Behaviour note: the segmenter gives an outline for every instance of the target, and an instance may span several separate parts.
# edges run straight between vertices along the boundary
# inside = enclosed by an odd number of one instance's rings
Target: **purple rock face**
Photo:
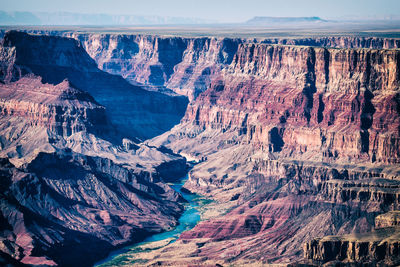
[[[205,207],[202,221],[172,244],[146,253],[147,265],[183,266],[193,264],[225,265],[294,264],[318,265],[325,264],[368,264],[395,265],[400,263],[397,215],[400,205],[400,73],[399,40],[385,38],[335,37],[251,40],[232,38],[193,38],[119,34],[98,34],[74,32],[40,32],[48,35],[35,35],[12,31],[5,34],[0,53],[0,119],[1,195],[1,258],[29,264],[89,265],[112,249],[173,227],[183,210],[182,197],[165,183],[175,181],[187,172],[185,157],[196,162],[183,189],[216,200]]]
[[[41,77],[43,83],[58,84],[67,79],[73,87],[87,92],[93,96],[99,103],[105,107],[111,122],[124,137],[144,139],[158,135],[168,130],[178,123],[185,111],[187,100],[180,96],[173,96],[145,90],[138,86],[131,85],[120,76],[111,75],[98,69],[94,60],[88,55],[79,42],[73,39],[53,36],[37,36],[19,32],[11,31],[4,36],[2,49],[16,52],[9,52],[8,65],[3,62],[6,71],[3,79],[5,82],[18,79],[26,73],[32,73],[37,76]]]

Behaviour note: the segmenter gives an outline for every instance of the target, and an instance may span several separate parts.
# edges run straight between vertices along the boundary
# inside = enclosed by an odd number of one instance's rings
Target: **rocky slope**
[[[399,211],[379,215],[376,219],[376,229],[370,232],[351,235],[335,236],[329,236],[312,240],[304,245],[304,252],[307,264],[317,266],[321,264],[326,264],[351,263],[356,264],[362,262],[371,265],[387,265],[392,266],[397,265],[400,261],[400,255],[399,246],[400,234],[398,222]]]
[[[138,82],[153,87],[166,87],[180,94],[188,96],[191,100],[207,88],[213,76],[221,71],[222,67],[231,62],[240,40],[208,38],[157,37],[159,36],[137,35],[84,34],[76,33],[66,34],[62,34],[71,37],[80,41],[87,52],[97,63],[101,69],[107,72],[120,75],[129,81],[134,84]]]
[[[28,162],[22,148],[29,147],[27,140],[34,132],[43,148],[49,155],[66,147],[89,158],[100,156],[124,167],[148,181],[158,183],[160,178],[169,181],[184,168],[184,161],[174,152],[199,162],[191,171],[185,189],[215,199],[203,209],[203,221],[190,231],[183,233],[178,241],[158,250],[151,251],[154,257],[147,264],[187,265],[192,264],[286,264],[299,262],[303,257],[326,257],[318,240],[330,240],[328,236],[345,236],[357,240],[359,234],[374,230],[374,218],[379,214],[400,209],[400,94],[400,53],[396,48],[399,40],[389,39],[341,37],[253,40],[218,38],[193,38],[60,32],[45,32],[51,35],[66,35],[80,41],[55,37],[35,37],[19,33],[6,34],[2,54],[2,78],[9,88],[27,72],[43,77],[41,83],[56,86],[66,78],[64,85],[87,91],[105,108],[105,114],[121,133],[130,133],[129,137],[149,137],[160,133],[168,128],[158,124],[165,107],[173,114],[183,106],[179,98],[137,89],[140,83],[148,90],[168,92],[172,90],[189,97],[191,101],[181,122],[169,131],[143,144],[125,139],[120,148],[86,130],[46,134],[43,125],[29,131],[24,130],[29,120],[7,124],[9,117],[1,125],[13,142],[10,160],[23,172],[34,156]],[[77,59],[60,60],[69,50],[49,49],[55,53],[39,57],[25,49],[41,43],[51,44],[60,39],[64,47],[74,45],[73,54],[82,55]],[[357,260],[368,263],[374,257],[375,245],[365,245],[361,239],[354,247],[364,247]],[[77,125],[91,126],[87,116],[78,116],[80,123],[65,124],[62,118],[68,118],[68,112],[60,117],[60,122],[72,129]],[[396,262],[395,244],[385,247],[389,254],[378,261]],[[323,261],[349,261],[354,249]],[[398,236],[397,227],[377,235],[389,241]],[[164,198],[161,190],[154,190],[158,200],[171,201],[176,195]],[[178,214],[179,207],[173,206],[166,214]],[[384,226],[392,221],[384,217],[378,224]],[[312,246],[303,251],[303,242],[314,242]],[[15,41],[17,35],[31,41]],[[365,238],[377,241],[373,234]],[[51,147],[47,141],[48,136],[52,137]],[[78,60],[82,61],[77,68],[73,67]],[[173,216],[162,227],[170,225]],[[35,115],[39,122],[47,120]],[[124,77],[107,74],[99,69]],[[111,244],[106,236],[99,237]],[[154,149],[163,145],[169,149]],[[38,177],[49,179],[40,173]]]
[[[185,104],[184,99],[147,91],[130,85],[121,78],[102,72],[75,40],[58,37],[36,36],[11,31],[4,38],[1,50],[0,117],[0,185],[0,263],[39,265],[88,266],[107,255],[110,251],[126,244],[139,241],[149,235],[170,229],[175,226],[183,210],[182,197],[165,183],[182,177],[186,172],[186,160],[168,150],[149,146],[137,142],[141,132],[149,136],[172,122],[168,120],[156,125],[152,122],[158,111],[149,104],[152,100],[173,105]],[[166,120],[178,114],[173,106],[165,107],[167,114],[158,114]],[[115,129],[115,125],[140,128],[137,132],[130,128],[130,134],[119,128]],[[93,92],[98,96],[109,94],[107,98],[101,98],[103,106],[92,97]],[[120,104],[124,98],[127,104],[111,107],[111,103]],[[142,115],[140,123],[129,121]],[[111,87],[112,82],[123,84]],[[117,98],[112,99],[115,92],[119,94]],[[85,87],[93,80],[92,85]]]
[[[182,208],[177,202],[179,196],[170,188],[157,179],[149,180],[145,173],[140,174],[116,164],[105,158],[90,157],[62,150],[58,153],[41,153],[31,162],[17,169],[6,159],[2,159],[1,216],[2,220],[1,239],[1,250],[24,264],[40,264],[69,266],[77,264],[85,266],[106,255],[113,247],[134,241],[139,241],[149,234],[159,232],[173,227]]]
[[[398,50],[354,49],[338,49],[244,43],[239,45],[231,64],[212,80],[210,87],[190,104],[182,122],[172,130],[151,141],[155,144],[162,144],[202,162],[194,167],[185,186],[188,190],[209,196],[218,201],[203,214],[204,221],[188,232],[182,234],[179,242],[156,253],[154,262],[173,263],[170,259],[178,251],[187,251],[178,262],[187,263],[189,259],[223,264],[288,263],[303,258],[302,243],[319,236],[365,232],[373,229],[373,218],[378,214],[386,211],[399,209],[399,133],[399,92],[400,54]]]
[[[120,75],[135,85],[138,82],[160,90],[170,89],[180,94],[188,96],[191,101],[210,86],[211,80],[230,64],[237,50],[239,44],[256,42],[270,44],[340,48],[356,48],[389,49],[400,48],[400,43],[398,39],[370,37],[346,36],[334,36],[310,38],[275,38],[239,39],[207,37],[192,38],[129,34],[105,34],[63,31],[27,30],[35,33],[66,36],[79,40],[86,51],[96,62],[101,70]]]
[[[119,74],[131,82],[138,82],[154,86],[164,86],[188,97],[192,100],[209,87],[211,80],[230,64],[238,48],[238,44],[253,42],[245,39],[211,38],[207,37],[201,38],[164,37],[144,35],[132,35],[104,34],[62,33],[62,34],[79,40],[87,52],[98,64],[101,69],[114,74]],[[335,37],[325,37],[327,38],[271,39],[260,40],[260,43],[298,45],[305,45],[340,48],[399,48],[399,41],[395,39],[379,38]]]
[[[96,63],[86,52],[80,43],[72,39],[53,36],[37,36],[15,31],[10,31],[3,37],[3,56],[6,63],[2,63],[2,79],[6,82],[17,80],[21,76],[27,73],[32,73],[41,77],[43,83],[58,84],[66,79],[77,88],[81,89],[91,94],[101,105],[105,106],[111,121],[125,137],[146,139],[166,131],[179,122],[186,108],[187,100],[180,96],[173,96],[145,90],[141,87],[132,85],[119,76],[109,74],[98,69]]]

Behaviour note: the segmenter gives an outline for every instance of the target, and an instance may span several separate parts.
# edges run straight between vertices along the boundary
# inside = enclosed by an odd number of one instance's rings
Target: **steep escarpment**
[[[319,48],[304,48],[292,46],[275,46],[246,44],[240,46],[230,66],[219,79],[215,79],[209,89],[190,105],[184,119],[185,121],[194,122],[201,127],[219,128],[224,130],[233,129],[247,141],[267,148],[272,152],[289,155],[296,152],[309,159],[317,157],[352,160],[367,160],[398,164],[400,155],[399,146],[399,119],[398,115],[399,105],[399,52],[395,50],[342,50]]]
[[[311,266],[315,266],[326,263],[337,264],[343,263],[352,264],[362,263],[373,265],[387,265],[394,266],[400,263],[400,248],[399,239],[400,235],[398,223],[397,222],[398,212],[390,212],[377,216],[375,221],[376,229],[370,232],[364,233],[360,233],[356,235],[330,236],[315,239],[305,244],[304,247],[305,262]],[[384,225],[381,221],[385,221]]]
[[[173,225],[181,206],[170,203],[179,199],[179,195],[173,194],[161,181],[170,181],[185,171],[185,161],[176,152],[198,162],[191,170],[184,189],[215,199],[204,208],[201,223],[164,249],[154,250],[154,259],[148,259],[148,264],[184,265],[195,264],[287,264],[301,260],[305,255],[311,260],[350,262],[355,259],[368,263],[378,256],[381,262],[395,262],[397,244],[387,243],[384,248],[372,235],[368,244],[358,234],[374,231],[374,217],[379,216],[385,241],[399,234],[392,224],[398,219],[379,214],[399,210],[400,118],[399,86],[400,80],[400,52],[394,48],[398,44],[394,40],[345,38],[297,39],[282,41],[268,41],[219,38],[191,38],[130,35],[50,32],[55,35],[69,35],[72,39],[50,36],[39,37],[12,32],[4,37],[1,72],[6,88],[21,88],[28,72],[42,78],[38,87],[65,88],[81,102],[71,103],[58,96],[52,99],[57,105],[68,106],[63,112],[48,116],[37,114],[47,102],[45,97],[20,110],[7,98],[0,130],[10,143],[4,146],[3,155],[13,163],[7,169],[28,173],[59,194],[78,203],[88,198],[88,209],[105,209],[111,216],[99,215],[103,222],[111,222],[112,227],[97,226],[87,230],[89,211],[79,206],[79,210],[84,210],[80,223],[73,224],[73,229],[114,246],[136,238],[120,233],[132,232],[128,222],[132,217],[119,213],[124,206],[138,214],[142,208],[144,222],[136,229],[165,229]],[[93,110],[100,111],[104,106],[105,114],[126,138],[120,147],[87,130],[97,117],[86,116]],[[169,89],[188,96],[192,100],[182,121],[171,130],[143,144],[136,139],[153,136],[172,126],[171,114],[183,114],[185,107]],[[89,193],[84,194],[76,188],[93,183],[100,192],[113,191],[117,196],[101,193],[101,201]],[[28,251],[30,243],[26,247],[11,235],[4,243],[13,244],[5,253],[12,255],[20,247]],[[72,163],[77,170],[75,179],[69,179],[58,166]],[[37,157],[52,164],[50,174],[34,164]],[[332,243],[328,236],[353,236],[351,242]],[[49,55],[37,56],[31,48],[50,46]],[[60,260],[45,253],[28,253],[13,257],[20,260],[27,256],[44,255],[53,261]],[[117,206],[115,214],[96,202],[102,201]],[[61,226],[66,227],[64,215],[79,220],[60,208]],[[60,124],[71,130],[54,131],[52,127]],[[88,92],[96,100],[80,98],[83,91]],[[53,214],[51,209],[38,209],[33,212]],[[155,226],[149,222],[151,213],[156,211]],[[303,251],[303,242],[315,244]],[[339,251],[340,257],[332,256],[327,251]],[[44,154],[34,152],[37,143]],[[76,116],[72,116],[70,104],[75,107]],[[33,87],[29,98],[37,97]],[[135,204],[118,203],[128,199]],[[150,91],[168,91],[170,95]],[[130,192],[141,197],[132,199]],[[38,121],[37,125],[30,125],[29,121]],[[33,135],[36,143],[28,142]],[[84,192],[92,192],[88,185]],[[108,182],[105,187],[96,184]],[[62,156],[53,153],[62,151]]]
[[[137,138],[150,135],[171,124],[170,116],[176,116],[181,103],[186,103],[185,99],[147,91],[139,87],[130,85],[122,78],[101,72],[76,40],[59,37],[37,36],[10,31],[4,37],[1,57],[0,116],[0,240],[1,262],[16,264],[73,266],[80,265],[87,266],[104,257],[112,250],[127,244],[140,241],[149,235],[170,229],[176,226],[179,216],[183,211],[183,198],[165,183],[178,179],[186,173],[186,160],[171,151],[139,143]],[[152,120],[158,113],[165,121],[154,125]],[[172,114],[162,114],[163,104]],[[140,123],[132,123],[133,118],[140,118]],[[136,127],[137,132],[128,127]],[[123,130],[129,128],[130,134]]]
[[[383,49],[395,49],[400,47],[400,40],[391,38],[368,37],[350,36],[328,36],[326,37],[302,38],[280,38],[268,39],[262,40],[262,43],[271,44],[289,45],[312,46],[320,47],[341,48],[360,48]]]
[[[255,42],[269,44],[341,48],[395,49],[399,47],[399,39],[387,38],[352,36],[329,36],[310,38],[263,38],[251,39],[204,37],[179,37],[161,36],[145,34],[99,34],[80,32],[63,31],[27,30],[29,32],[70,37],[79,40],[85,50],[96,62],[101,69],[110,73],[120,75],[134,84],[139,83],[146,84],[148,89],[168,91],[168,89],[187,96],[192,100],[209,87],[211,80],[220,74],[221,70],[227,67],[231,62],[239,44]]]
[[[55,85],[42,83],[40,77],[30,76],[26,76],[13,83],[5,84],[0,84],[0,108],[2,117],[12,117],[17,116],[30,121],[31,125],[38,125],[43,126],[58,135],[65,136],[69,136],[80,131],[86,131],[101,134],[111,130],[108,121],[104,107],[100,106],[90,95],[75,88],[66,80],[59,84]]]
[[[167,264],[173,264],[167,257],[172,257],[176,251],[188,251],[178,263],[185,264],[189,259],[224,264],[279,263],[286,264],[303,258],[302,245],[314,238],[329,235],[357,234],[373,230],[375,216],[381,213],[399,209],[399,133],[399,61],[400,55],[398,50],[355,49],[339,49],[243,43],[239,45],[230,66],[222,70],[221,75],[212,80],[210,87],[188,106],[185,116],[180,125],[151,141],[155,144],[162,144],[201,162],[191,170],[189,179],[184,188],[211,197],[218,202],[210,206],[203,216],[205,220],[181,236],[179,241],[168,249],[167,254],[155,253],[157,260]],[[360,261],[368,262],[372,254],[366,251]]]
[[[42,78],[43,83],[59,84],[66,79],[75,87],[91,94],[101,105],[105,106],[109,117],[111,121],[123,135],[132,138],[148,138],[166,131],[179,121],[184,112],[187,102],[184,97],[168,95],[156,92],[152,92],[145,90],[139,86],[134,86],[119,76],[111,75],[98,69],[96,63],[86,52],[78,41],[72,39],[53,36],[38,36],[12,31],[5,34],[3,41],[4,50],[8,50],[8,57],[4,56],[10,64],[7,68],[8,72],[3,71],[4,81],[10,81],[15,80],[27,73],[32,73]],[[12,72],[18,74],[13,76]]]
[[[95,59],[100,69],[122,76],[132,83],[138,82],[154,86],[164,86],[188,97],[192,100],[209,87],[211,80],[220,74],[221,70],[229,66],[236,52],[240,43],[250,43],[254,40],[221,38],[197,38],[163,37],[144,35],[93,34],[71,33],[59,33],[80,40],[90,56]],[[399,40],[386,38],[344,37],[322,37],[320,38],[292,38],[268,39],[260,40],[261,43],[287,45],[341,48],[357,48],[390,49],[399,47]]]
[[[180,94],[188,96],[190,100],[195,98],[208,87],[213,76],[218,74],[225,65],[231,62],[238,45],[242,40],[236,39],[165,37],[142,35],[91,34],[72,33],[64,34],[80,41],[90,56],[95,59],[100,69],[110,73],[120,75],[132,83],[141,83],[153,87],[166,87]]]

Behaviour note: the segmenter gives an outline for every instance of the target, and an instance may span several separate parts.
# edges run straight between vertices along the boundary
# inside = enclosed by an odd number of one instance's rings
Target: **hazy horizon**
[[[325,19],[381,19],[400,18],[400,3],[396,0],[330,0],[324,1],[314,0],[300,1],[288,0],[281,2],[272,1],[250,0],[245,1],[235,0],[205,0],[201,1],[189,0],[184,1],[178,0],[173,0],[165,1],[159,0],[147,1],[127,0],[101,1],[90,0],[84,1],[72,0],[68,1],[44,0],[33,1],[27,0],[0,0],[0,10],[7,12],[46,12],[50,13],[63,12],[87,14],[126,15],[152,17],[150,16],[188,18],[219,23],[238,23],[246,21],[256,16],[281,17],[307,17],[316,16]]]

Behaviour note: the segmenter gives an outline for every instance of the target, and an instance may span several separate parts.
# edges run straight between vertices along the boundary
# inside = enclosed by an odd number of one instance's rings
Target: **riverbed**
[[[135,254],[139,252],[157,249],[161,248],[176,241],[182,232],[192,229],[200,220],[199,205],[202,205],[202,201],[199,201],[199,196],[194,194],[189,194],[181,191],[182,187],[188,178],[187,176],[177,183],[169,184],[173,189],[181,194],[187,201],[185,204],[185,209],[179,220],[178,226],[172,230],[150,236],[143,241],[137,244],[129,246],[113,252],[105,259],[97,263],[95,266],[103,267],[116,266],[124,266],[136,263],[145,263],[146,260],[135,257]]]

